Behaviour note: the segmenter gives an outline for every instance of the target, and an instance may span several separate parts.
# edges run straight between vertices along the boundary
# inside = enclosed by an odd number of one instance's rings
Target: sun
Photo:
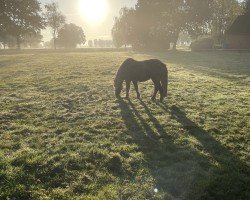
[[[101,23],[106,17],[108,13],[108,4],[107,0],[80,0],[79,5],[80,12],[83,18],[89,23],[94,24]]]

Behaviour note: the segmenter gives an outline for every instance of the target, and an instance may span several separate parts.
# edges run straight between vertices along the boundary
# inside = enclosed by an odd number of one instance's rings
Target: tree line
[[[136,6],[133,8],[129,8],[125,7],[121,9],[118,17],[115,17],[115,22],[112,31],[113,43],[118,47],[130,45],[135,49],[142,50],[164,50],[169,49],[171,42],[173,45],[173,49],[176,49],[177,42],[181,33],[188,34],[193,39],[197,39],[198,37],[206,35],[212,37],[219,44],[223,43],[224,36],[227,30],[237,16],[243,13],[246,6],[249,5],[250,0],[246,0],[241,3],[236,0],[138,0]]]
[[[96,48],[100,47],[101,48],[106,47],[104,48],[109,48],[114,46],[113,43],[113,41],[111,40],[97,39],[93,39],[95,40],[88,40],[88,47],[92,48],[92,47]]]
[[[15,46],[19,49],[21,49],[21,43],[23,47],[36,45],[40,43],[42,39],[41,30],[47,27],[51,28],[53,39],[53,45],[56,50],[57,47],[74,48],[79,44],[84,44],[86,41],[84,32],[82,28],[72,23],[68,24],[66,22],[66,17],[60,11],[57,4],[54,2],[45,5],[45,12],[42,11],[41,3],[37,0],[0,0],[0,43],[2,43],[4,47],[7,46],[10,48]]]

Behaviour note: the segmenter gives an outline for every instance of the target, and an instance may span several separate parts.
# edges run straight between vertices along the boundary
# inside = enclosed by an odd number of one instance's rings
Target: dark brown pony
[[[126,84],[126,98],[130,97],[129,96],[130,85],[132,81],[137,94],[137,98],[140,98],[140,94],[138,88],[138,81],[142,82],[146,81],[150,79],[153,81],[154,85],[154,90],[151,100],[155,100],[157,92],[159,91],[160,93],[160,101],[163,101],[164,97],[168,96],[167,95],[168,75],[168,71],[166,65],[159,60],[155,59],[153,59],[142,61],[137,61],[131,58],[127,58],[122,64],[118,70],[114,81],[115,93],[116,97],[120,97],[120,95],[122,88],[123,81],[125,80]]]

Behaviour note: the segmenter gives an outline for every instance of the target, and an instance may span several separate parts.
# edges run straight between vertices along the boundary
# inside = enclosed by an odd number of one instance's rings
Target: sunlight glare
[[[99,23],[103,21],[108,13],[108,4],[107,0],[80,0],[79,8],[82,16],[86,21],[87,22],[93,24]]]

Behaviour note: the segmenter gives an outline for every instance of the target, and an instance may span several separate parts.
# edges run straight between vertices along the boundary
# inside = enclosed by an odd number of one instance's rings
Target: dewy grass
[[[250,53],[224,52],[209,52],[197,53],[177,51],[158,54],[126,52],[75,52],[19,54],[0,55],[0,199],[197,199],[249,199],[249,115],[249,95]],[[139,84],[142,99],[138,100],[132,87],[130,100],[118,100],[114,97],[113,82],[116,71],[126,57],[132,57],[136,59],[159,58],[168,65],[170,77],[169,95],[163,104],[149,100],[154,86],[149,82]]]

